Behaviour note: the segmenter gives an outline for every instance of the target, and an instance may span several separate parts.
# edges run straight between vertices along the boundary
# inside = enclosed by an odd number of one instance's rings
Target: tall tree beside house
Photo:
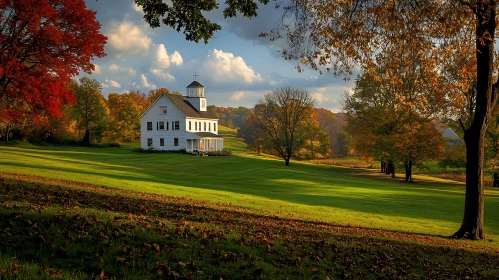
[[[108,110],[105,99],[101,92],[101,85],[97,80],[84,77],[80,78],[79,83],[73,80],[70,85],[70,87],[75,93],[76,99],[76,103],[73,107],[73,118],[76,120],[79,131],[84,133],[82,139],[85,142],[90,142],[94,140],[100,140],[103,136],[106,126],[108,114]]]
[[[300,133],[300,127],[312,115],[313,107],[313,101],[308,92],[304,90],[285,87],[286,88],[275,89],[270,93],[266,93],[263,99],[255,107],[255,113],[258,117],[259,124],[270,139],[279,156],[284,159],[286,166],[289,165],[290,160],[301,147],[305,143],[305,139],[299,136],[306,136]]]
[[[61,116],[60,107],[66,103],[73,103],[74,95],[67,87],[72,77],[82,71],[90,73],[94,68],[91,60],[96,57],[103,57],[106,37],[99,33],[100,26],[95,17],[95,12],[87,9],[84,0],[57,1],[53,0],[44,1],[34,0],[5,0],[0,2],[0,79],[0,119],[18,115],[26,111],[39,116],[43,114],[47,116]]]
[[[140,116],[147,108],[149,103],[145,94],[141,94],[138,92],[130,92],[121,94],[115,93],[110,93],[108,96],[108,100],[107,104],[109,109],[108,128],[108,136],[110,140],[122,142],[132,142],[140,140]]]

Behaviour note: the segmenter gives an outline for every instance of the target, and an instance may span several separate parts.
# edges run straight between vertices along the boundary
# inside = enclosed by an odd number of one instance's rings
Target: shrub
[[[185,149],[175,150],[158,150],[153,148],[149,148],[147,149],[141,149],[140,148],[139,153],[180,153],[185,154],[187,153]]]
[[[208,156],[228,156],[232,155],[232,151],[228,150],[223,150],[219,151],[211,151],[207,152]]]

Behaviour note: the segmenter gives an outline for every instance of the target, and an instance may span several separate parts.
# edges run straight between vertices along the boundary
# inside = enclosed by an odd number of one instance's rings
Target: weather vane
[[[199,75],[196,74],[196,71],[193,76],[193,79],[196,80],[198,79],[196,79]]]

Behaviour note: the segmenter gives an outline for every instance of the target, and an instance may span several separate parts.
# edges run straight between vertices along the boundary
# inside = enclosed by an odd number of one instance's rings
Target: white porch
[[[202,137],[204,138],[200,138],[186,139],[186,152],[191,153],[195,151],[203,152],[224,150],[223,149],[223,138],[219,137],[214,138],[208,137]]]

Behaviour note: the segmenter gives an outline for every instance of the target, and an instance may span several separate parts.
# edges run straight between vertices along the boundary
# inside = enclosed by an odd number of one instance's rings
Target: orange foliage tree
[[[442,80],[431,79],[426,82],[437,90],[442,86],[447,90],[445,97],[455,105],[460,106],[466,98],[463,94],[470,86],[473,80],[477,80],[477,92],[474,112],[469,126],[463,126],[467,160],[465,205],[463,218],[460,229],[452,236],[457,238],[480,239],[485,238],[483,227],[484,201],[483,184],[484,156],[484,141],[489,120],[499,95],[495,93],[499,83],[493,73],[498,70],[495,64],[495,42],[498,2],[489,0],[411,1],[350,0],[344,1],[302,1],[294,0],[284,7],[286,14],[283,18],[281,27],[269,35],[272,39],[285,39],[288,46],[282,53],[286,59],[296,59],[302,63],[298,66],[299,72],[304,64],[321,72],[330,71],[337,75],[350,74],[357,66],[367,73],[374,74],[377,67],[377,60],[380,54],[395,55],[403,49],[410,50],[422,59],[420,65],[425,66],[424,71],[432,72],[434,77],[445,76]],[[397,75],[396,83],[404,76]]]
[[[109,93],[107,104],[109,109],[108,128],[108,136],[110,140],[122,142],[132,142],[140,140],[140,115],[147,108],[149,103],[147,97],[144,93],[136,92],[132,91],[132,92],[120,94],[116,93]]]

